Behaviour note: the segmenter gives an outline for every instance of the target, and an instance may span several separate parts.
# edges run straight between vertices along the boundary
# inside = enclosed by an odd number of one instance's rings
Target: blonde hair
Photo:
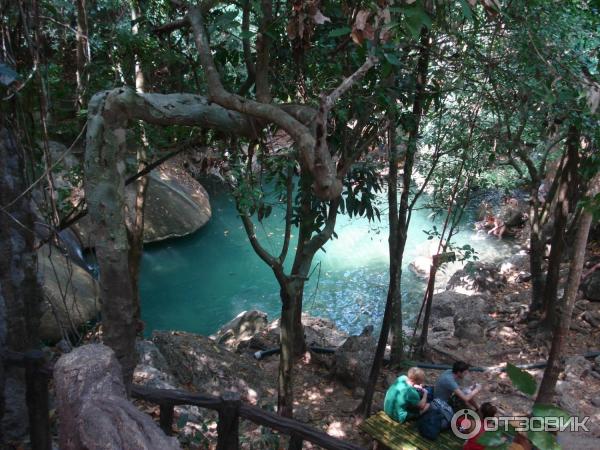
[[[407,375],[407,377],[413,382],[418,384],[422,383],[425,379],[425,374],[423,370],[417,367],[412,367],[408,370]]]

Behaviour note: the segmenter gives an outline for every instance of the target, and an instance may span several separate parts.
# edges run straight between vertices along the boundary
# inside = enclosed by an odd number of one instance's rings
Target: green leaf
[[[555,437],[550,433],[546,431],[528,431],[527,436],[534,446],[542,450],[561,450],[562,448],[556,441]]]
[[[239,37],[242,39],[250,38],[256,35],[257,34],[248,30],[246,30],[241,32],[240,31]]]
[[[342,28],[337,28],[333,30],[329,33],[329,37],[337,37],[346,35],[350,34],[351,30],[349,27],[340,27]]]
[[[411,34],[416,39],[420,34],[422,26],[430,29],[432,25],[431,19],[421,5],[416,5],[411,7],[402,8],[404,16],[405,23]]]
[[[497,430],[493,431],[486,431],[477,439],[477,443],[487,447],[496,447],[502,445],[506,443],[506,438],[501,430]]]
[[[530,395],[534,395],[537,389],[537,384],[534,378],[527,372],[523,370],[518,368],[511,363],[507,363],[506,371],[514,386],[520,391],[526,394]]]
[[[400,60],[397,57],[397,56],[391,53],[385,53],[384,55],[386,60],[391,64],[393,65],[400,66],[401,64]]]
[[[534,417],[561,417],[568,421],[571,417],[567,412],[560,408],[553,405],[539,404],[535,404],[532,411]]]
[[[60,17],[60,15],[58,11],[51,1],[43,1],[41,4],[43,8],[44,8],[51,13],[55,17]]]
[[[462,9],[463,17],[468,20],[471,21],[473,20],[473,13],[471,7],[467,1],[468,0],[460,0],[461,5]]]

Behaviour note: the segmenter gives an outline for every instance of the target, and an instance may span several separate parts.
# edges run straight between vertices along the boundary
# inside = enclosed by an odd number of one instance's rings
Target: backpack
[[[443,413],[439,409],[435,408],[430,408],[418,419],[417,423],[417,427],[421,435],[426,438],[432,440],[436,440],[443,428],[443,424],[445,420]]]

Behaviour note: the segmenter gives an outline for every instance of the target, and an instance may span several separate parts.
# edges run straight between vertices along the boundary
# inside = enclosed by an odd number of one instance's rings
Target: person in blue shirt
[[[407,375],[400,376],[388,390],[384,400],[384,411],[393,419],[401,423],[405,422],[408,419],[416,418],[425,412],[431,406],[427,402],[427,392],[422,386],[425,380],[425,376],[423,370],[414,366],[408,370]]]
[[[470,367],[468,364],[462,361],[458,361],[453,364],[452,368],[443,372],[438,379],[434,388],[434,397],[443,401],[451,406],[458,405],[454,410],[461,409],[467,407],[476,411],[478,408],[474,398],[481,391],[481,385],[476,384],[467,389],[461,388],[459,384],[468,372]]]

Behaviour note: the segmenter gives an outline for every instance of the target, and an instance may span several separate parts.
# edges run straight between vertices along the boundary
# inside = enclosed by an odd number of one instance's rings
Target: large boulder
[[[229,322],[222,326],[215,334],[209,337],[219,343],[235,350],[241,347],[247,346],[247,342],[256,334],[265,329],[268,325],[267,314],[261,311],[256,310],[244,311]]]
[[[144,242],[148,243],[191,234],[206,224],[210,219],[212,214],[208,194],[204,188],[182,168],[175,162],[167,161],[148,175],[149,181],[146,196],[144,216]],[[86,216],[73,228],[78,232],[85,247],[93,247],[94,244],[90,218]],[[136,184],[132,183],[126,187],[126,199],[128,213],[132,218],[135,210]]]
[[[94,450],[119,448],[136,450],[157,449],[174,450],[180,448],[175,438],[165,436],[153,420],[128,401],[119,364],[112,350],[101,344],[93,344],[80,347],[62,356],[57,362],[54,369],[55,390],[59,420],[59,434],[60,448],[64,450]]]
[[[528,254],[524,252],[520,252],[520,253],[513,255],[509,258],[500,264],[500,273],[506,277],[511,282],[525,282],[531,280],[530,265],[530,259]]]
[[[328,348],[334,348],[338,347],[348,338],[348,334],[338,329],[333,322],[326,319],[311,316],[304,313],[302,315],[302,322],[304,329],[304,335],[306,344],[310,347],[314,346]],[[279,343],[280,330],[279,319],[269,323],[266,328],[257,333],[250,339],[242,343],[241,347],[258,350],[263,350],[278,347]]]
[[[335,352],[332,370],[332,374],[345,385],[350,388],[364,388],[367,384],[377,344],[376,340],[369,330],[358,336],[350,336],[346,340]]]
[[[274,386],[270,384],[272,380],[267,379],[249,356],[237,354],[218,344],[209,338],[191,333],[166,331],[155,331],[152,336],[152,340],[160,351],[179,384],[185,386],[191,386],[200,392],[217,396],[226,391],[234,391],[239,393],[243,400],[255,403],[264,395],[275,392]]]
[[[507,281],[506,276],[502,274],[496,265],[477,261],[467,263],[463,269],[457,271],[453,274],[448,282],[446,289],[460,293],[469,295],[480,294],[492,294],[500,292],[505,286]]]
[[[134,371],[134,383],[147,387],[165,389],[175,389],[179,388],[176,380],[170,369],[166,360],[156,345],[151,341],[145,340],[136,341],[136,351],[138,355],[138,363]]]
[[[144,225],[144,243],[159,241],[174,237],[184,236],[192,233],[206,224],[211,217],[211,210],[208,194],[205,189],[182,169],[177,168],[174,164],[165,163],[161,167],[150,174],[146,198]],[[130,184],[125,191],[130,214],[133,214],[135,201],[135,184]]]
[[[44,299],[42,306],[40,326],[40,336],[42,340],[54,342],[58,341],[68,333],[96,319],[100,311],[99,288],[97,283],[87,271],[75,264],[57,248],[46,244],[38,250],[38,274],[42,284]]]
[[[580,288],[583,292],[585,298],[591,301],[600,302],[600,270],[596,270],[586,277],[581,284]]]
[[[306,314],[302,314],[302,321],[304,328],[305,343],[310,347],[336,348],[340,346],[345,342],[349,335],[346,333],[338,329],[332,321],[323,318],[310,316]]]
[[[432,299],[431,318],[431,326],[433,331],[453,331],[454,336],[460,339],[478,340],[484,337],[486,330],[493,324],[493,320],[488,316],[491,308],[489,299],[485,296],[481,295],[467,295],[452,291],[445,291],[434,295]],[[450,327],[450,318],[452,325]]]

